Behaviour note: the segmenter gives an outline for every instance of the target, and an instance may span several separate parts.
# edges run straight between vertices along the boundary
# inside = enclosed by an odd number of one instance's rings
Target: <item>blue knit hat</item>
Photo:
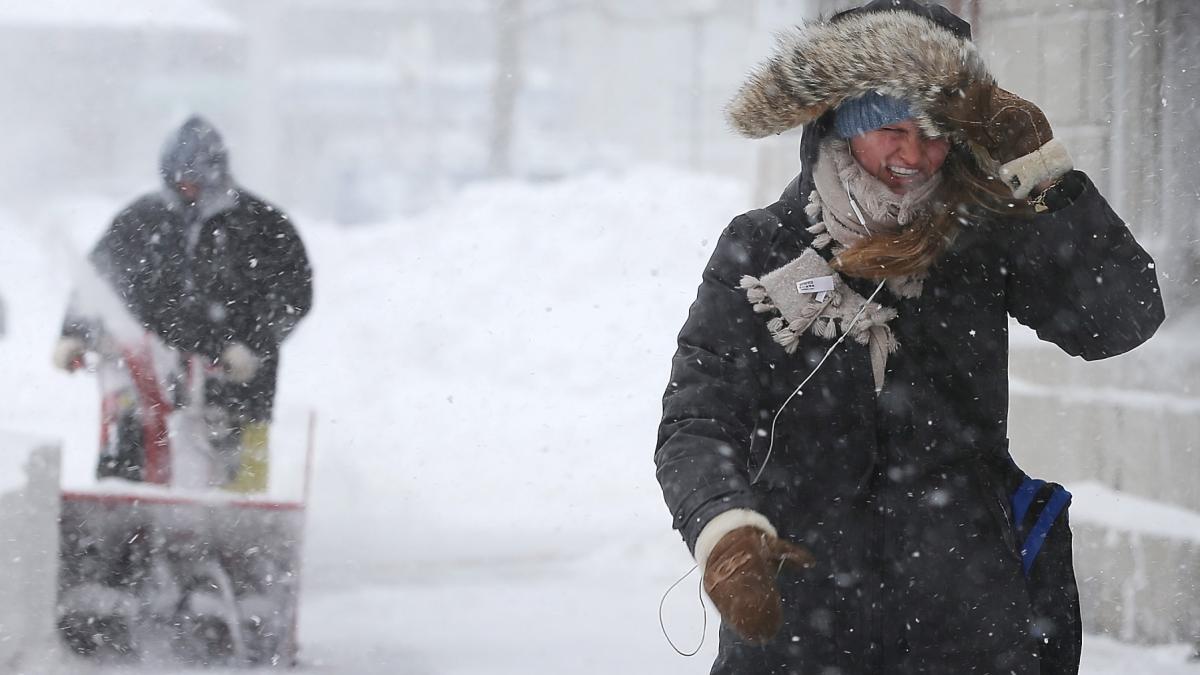
[[[901,99],[872,92],[865,95],[843,101],[835,111],[834,124],[837,135],[843,139],[848,139],[893,123],[912,117],[909,104]]]

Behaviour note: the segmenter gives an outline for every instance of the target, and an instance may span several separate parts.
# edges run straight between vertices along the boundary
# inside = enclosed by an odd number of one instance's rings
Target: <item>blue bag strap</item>
[[[1034,562],[1054,522],[1066,506],[1070,503],[1072,496],[1065,488],[1055,485],[1051,496],[1025,540],[1022,550],[1022,563],[1025,576],[1029,576]]]
[[[1046,482],[1039,479],[1034,479],[1027,476],[1013,495],[1012,500],[1014,523],[1017,530],[1020,531],[1026,514],[1037,492]]]

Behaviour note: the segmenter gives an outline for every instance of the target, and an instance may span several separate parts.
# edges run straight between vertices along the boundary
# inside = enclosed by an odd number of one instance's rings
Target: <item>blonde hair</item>
[[[924,274],[945,252],[961,224],[980,217],[980,210],[998,215],[1024,215],[1033,211],[1025,200],[1015,200],[1003,182],[989,175],[967,148],[955,142],[942,167],[942,184],[930,198],[930,204],[925,213],[898,232],[882,233],[861,239],[834,259],[832,267],[845,275],[876,280],[887,278]]]

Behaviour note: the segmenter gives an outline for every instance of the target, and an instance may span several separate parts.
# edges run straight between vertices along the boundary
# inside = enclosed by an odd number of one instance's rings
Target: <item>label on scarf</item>
[[[797,292],[802,294],[811,293],[826,293],[834,290],[834,276],[822,276],[803,280],[796,282],[796,286]]]

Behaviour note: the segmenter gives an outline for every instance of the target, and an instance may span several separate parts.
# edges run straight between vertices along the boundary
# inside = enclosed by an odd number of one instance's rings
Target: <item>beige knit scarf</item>
[[[935,176],[903,195],[897,195],[863,169],[851,155],[847,143],[839,139],[828,139],[822,144],[814,174],[815,187],[805,212],[814,224],[807,229],[816,236],[812,248],[808,248],[797,258],[760,278],[744,277],[740,284],[757,312],[775,314],[767,323],[773,338],[791,354],[798,348],[800,335],[807,331],[827,339],[834,339],[840,331],[868,347],[876,392],[882,390],[888,355],[899,347],[888,324],[897,315],[895,310],[868,300],[852,290],[815,249],[822,249],[836,242],[835,253],[844,250],[863,237],[898,230],[922,215],[921,206],[940,184],[940,176]],[[897,277],[885,281],[889,288],[900,297],[917,297],[921,291],[923,278]],[[815,293],[803,289],[829,278],[827,293]]]
[[[863,168],[851,155],[848,141],[830,137],[822,143],[813,176],[815,186],[805,212],[815,224],[808,230],[816,235],[814,246],[821,249],[836,241],[835,253],[840,253],[862,238],[874,234],[895,232],[926,215],[922,208],[941,183],[940,172],[902,195],[895,194]],[[887,287],[900,297],[916,297],[920,295],[923,277],[889,277]],[[849,194],[854,196],[852,204]]]

